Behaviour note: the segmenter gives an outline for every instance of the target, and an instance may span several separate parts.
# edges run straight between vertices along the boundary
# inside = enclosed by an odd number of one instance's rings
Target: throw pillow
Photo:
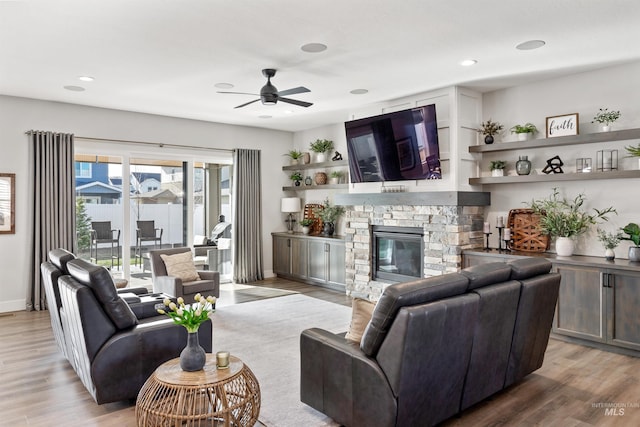
[[[164,261],[168,276],[179,278],[184,282],[188,282],[198,280],[200,279],[196,269],[191,251],[171,255],[161,254],[160,257]]]
[[[364,299],[354,298],[352,304],[352,318],[349,330],[344,338],[360,343],[365,329],[371,318],[376,305],[375,303]]]

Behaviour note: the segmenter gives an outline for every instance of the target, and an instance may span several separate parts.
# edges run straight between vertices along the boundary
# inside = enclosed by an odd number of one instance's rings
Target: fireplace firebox
[[[424,254],[424,233],[421,227],[377,226],[372,227],[372,279],[394,282],[405,282],[422,277],[422,270]]]

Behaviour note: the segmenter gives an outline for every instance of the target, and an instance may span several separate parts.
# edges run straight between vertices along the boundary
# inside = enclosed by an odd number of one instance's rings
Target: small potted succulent
[[[339,184],[341,179],[344,175],[344,172],[342,171],[332,171],[330,174],[330,178],[329,180],[330,184]]]
[[[640,262],[640,226],[635,223],[628,223],[623,229],[622,227],[622,232],[628,235],[630,237],[622,237],[622,240],[627,240],[632,242],[634,246],[630,246],[628,255],[629,261],[634,262]]]
[[[308,235],[310,232],[310,227],[314,224],[315,220],[310,218],[307,218],[300,220],[300,225],[302,226],[302,230],[303,234]]]
[[[538,131],[535,125],[529,122],[522,125],[517,124],[510,128],[511,133],[517,134],[518,140],[522,141],[526,140],[531,139],[533,135],[537,133]]]
[[[598,240],[602,243],[605,248],[605,256],[606,260],[611,261],[615,259],[615,254],[614,250],[619,244],[623,237],[620,232],[615,233],[610,233],[604,230],[598,228],[597,233]]]
[[[504,126],[498,122],[494,122],[490,119],[485,122],[481,123],[481,127],[476,131],[485,136],[484,142],[487,144],[492,144],[494,141],[494,136],[500,133],[504,128]]]
[[[290,157],[290,164],[293,165],[299,164],[300,160],[303,158],[303,154],[301,151],[293,149],[294,150],[290,150],[284,155]]]
[[[298,171],[294,171],[290,176],[290,179],[293,181],[295,186],[300,186],[301,184],[301,182],[304,178],[302,174]]]
[[[499,177],[504,176],[504,170],[506,166],[507,162],[502,160],[496,160],[490,162],[490,167],[491,175],[494,177]]]
[[[333,141],[324,139],[318,139],[310,144],[310,150],[316,153],[316,162],[326,162],[326,153],[332,151],[334,147]]]
[[[611,127],[610,125],[619,119],[621,115],[620,111],[610,111],[606,108],[600,108],[598,113],[593,117],[592,123],[601,123],[601,129],[604,133],[610,131]]]

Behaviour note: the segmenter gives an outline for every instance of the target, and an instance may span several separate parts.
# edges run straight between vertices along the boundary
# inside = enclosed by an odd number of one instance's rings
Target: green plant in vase
[[[598,240],[602,243],[605,248],[605,258],[610,261],[615,258],[615,254],[614,250],[619,244],[623,237],[623,235],[619,232],[614,234],[598,228],[597,233]]]
[[[635,223],[628,223],[621,231],[629,237],[622,237],[622,241],[623,240],[631,241],[634,245],[629,248],[629,261],[634,262],[640,262],[640,226]]]
[[[631,146],[625,146],[625,150],[626,150],[630,157],[634,157],[638,158],[638,169],[640,169],[640,142],[637,147],[635,146],[629,145]]]
[[[507,162],[503,160],[496,160],[494,161],[490,161],[490,163],[489,167],[491,172],[494,177],[504,176],[504,169],[506,168]]]
[[[293,181],[295,186],[300,186],[301,182],[304,178],[302,174],[298,171],[294,171],[290,176],[290,179]]]
[[[337,171],[332,171],[330,174],[330,183],[333,184],[338,184],[341,182],[340,181],[344,175],[344,173],[345,172],[336,170]]]
[[[334,149],[334,145],[333,141],[324,139],[318,139],[310,144],[310,150],[316,153],[316,159],[318,162],[322,162],[326,161],[326,153],[331,151]]]
[[[328,198],[324,200],[322,207],[314,208],[314,215],[319,218],[323,221],[323,234],[330,236],[334,234],[335,228],[335,224],[339,218],[339,217],[343,215],[345,211],[343,206],[330,205]]]
[[[294,150],[290,150],[285,154],[284,155],[289,157],[291,160],[291,164],[298,164],[300,160],[303,156],[303,152],[293,149]]]
[[[485,136],[484,142],[487,144],[492,144],[494,141],[494,136],[500,133],[504,128],[504,126],[498,122],[494,122],[490,119],[485,122],[481,123],[481,127],[476,131]]]
[[[610,130],[610,125],[619,119],[621,115],[620,111],[610,111],[606,108],[600,108],[598,113],[593,117],[592,123],[600,123],[602,126],[602,131],[606,132]]]
[[[304,218],[299,222],[302,227],[303,234],[309,234],[310,230],[310,228],[315,222],[315,220],[310,218]]]
[[[519,140],[526,140],[528,139],[538,132],[537,128],[533,123],[528,122],[522,125],[517,124],[510,128],[511,133],[517,134]]]

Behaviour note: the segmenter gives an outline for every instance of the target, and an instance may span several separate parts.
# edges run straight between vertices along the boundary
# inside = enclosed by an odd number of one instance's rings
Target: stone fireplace
[[[420,278],[458,271],[461,267],[461,254],[464,249],[483,247],[483,230],[484,206],[490,205],[490,194],[485,192],[466,192],[444,191],[439,192],[375,193],[353,193],[336,195],[335,203],[345,207],[346,271],[346,291],[349,296],[373,300],[378,298],[386,286],[395,282],[413,280],[412,270],[417,267]],[[395,231],[405,232],[409,230],[413,237],[403,237],[398,245],[392,245]],[[379,237],[374,237],[374,230],[382,230],[382,243]],[[400,248],[393,254],[389,249],[396,246]],[[382,250],[383,260],[375,259]],[[417,247],[415,235],[420,236]]]

